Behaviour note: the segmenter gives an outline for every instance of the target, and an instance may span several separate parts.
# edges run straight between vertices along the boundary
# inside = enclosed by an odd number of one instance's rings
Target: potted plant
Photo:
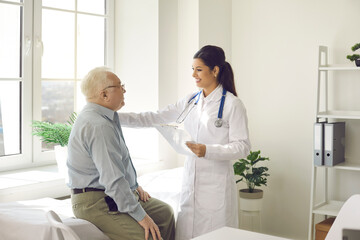
[[[351,61],[355,61],[356,66],[360,67],[360,55],[358,54],[355,54],[351,55],[347,55],[347,59],[349,59]],[[353,52],[359,49],[360,49],[360,43],[355,44],[352,48],[351,48]]]
[[[33,128],[32,135],[40,137],[41,141],[47,144],[54,145],[55,152],[55,156],[58,166],[59,172],[65,176],[67,175],[66,165],[68,140],[70,135],[71,130],[77,116],[75,112],[71,114],[67,123],[53,123],[45,121],[33,121],[32,126]]]
[[[263,196],[263,190],[259,189],[255,189],[255,187],[259,187],[263,185],[267,187],[267,177],[271,175],[267,174],[268,168],[263,166],[257,167],[256,164],[263,161],[269,160],[269,157],[261,157],[260,150],[254,152],[250,151],[250,153],[246,159],[240,159],[235,162],[233,166],[235,175],[239,175],[241,178],[235,182],[237,183],[245,180],[247,187],[246,189],[240,189],[240,209],[246,211],[257,211],[261,210],[261,200]]]

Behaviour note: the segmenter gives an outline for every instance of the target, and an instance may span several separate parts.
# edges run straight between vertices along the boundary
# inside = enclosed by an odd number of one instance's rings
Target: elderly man
[[[72,201],[74,216],[90,221],[106,234],[111,239],[122,239],[141,240],[151,238],[155,240],[160,239],[174,239],[175,227],[174,215],[170,206],[150,196],[137,182],[137,176],[122,133],[117,111],[124,106],[124,97],[125,89],[119,78],[107,68],[102,67],[91,70],[81,83],[81,89],[87,100],[87,104],[78,116],[73,128],[69,139],[68,150],[69,186],[72,190]]]

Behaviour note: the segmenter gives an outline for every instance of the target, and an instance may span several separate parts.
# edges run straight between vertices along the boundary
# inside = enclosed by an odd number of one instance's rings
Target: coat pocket
[[[226,176],[218,174],[202,174],[197,176],[197,186],[195,190],[195,197],[196,207],[211,210],[219,210],[223,208],[225,204],[226,180]]]

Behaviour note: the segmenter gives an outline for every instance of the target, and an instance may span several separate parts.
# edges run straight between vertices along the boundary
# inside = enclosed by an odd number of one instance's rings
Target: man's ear
[[[108,98],[107,92],[105,90],[101,92],[100,95],[101,99],[106,101]]]

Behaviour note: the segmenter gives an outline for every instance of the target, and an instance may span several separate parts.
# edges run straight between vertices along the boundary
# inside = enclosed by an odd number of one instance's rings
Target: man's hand
[[[145,201],[143,202],[147,202],[151,197],[147,192],[143,190],[141,186],[140,186],[136,189],[139,195],[140,200]]]
[[[186,142],[187,147],[197,156],[200,157],[204,157],[206,152],[206,145],[202,144],[195,143],[191,142]]]
[[[145,232],[145,240],[148,240],[149,235],[149,231],[151,233],[153,240],[159,240],[163,239],[161,237],[160,231],[158,227],[150,217],[146,213],[146,215],[143,220],[139,221],[138,223],[144,228]]]

